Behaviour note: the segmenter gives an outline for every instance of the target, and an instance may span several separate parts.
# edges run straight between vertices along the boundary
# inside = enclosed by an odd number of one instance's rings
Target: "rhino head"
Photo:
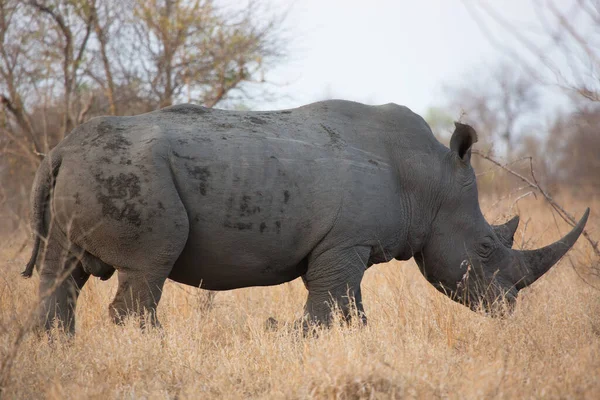
[[[457,123],[451,140],[450,150],[443,161],[442,169],[445,173],[440,205],[432,223],[430,233],[422,248],[414,257],[423,275],[437,289],[450,297],[474,310],[482,308],[493,316],[501,315],[511,311],[519,291],[533,283],[551,268],[575,243],[584,229],[589,213],[589,207],[579,222],[569,233],[557,242],[536,250],[512,250],[513,238],[519,222],[519,217],[515,217],[503,225],[490,225],[483,216],[479,206],[475,174],[470,163],[471,147],[478,139],[473,127]]]

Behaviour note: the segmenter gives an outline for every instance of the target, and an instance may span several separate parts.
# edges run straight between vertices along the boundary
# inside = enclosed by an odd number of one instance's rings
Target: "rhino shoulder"
[[[425,122],[423,118],[418,114],[414,112],[408,107],[403,105],[399,105],[395,103],[388,103],[382,105],[374,106],[379,110],[385,114],[389,118],[409,120],[421,121]]]
[[[407,107],[393,103],[388,103],[376,107],[382,111],[385,119],[397,127],[401,127],[403,131],[410,131],[415,134],[429,136],[433,137],[433,133],[430,127],[424,118]]]

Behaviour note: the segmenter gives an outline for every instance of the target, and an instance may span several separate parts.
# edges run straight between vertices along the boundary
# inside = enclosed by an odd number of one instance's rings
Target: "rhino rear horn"
[[[498,238],[503,245],[508,248],[512,248],[514,240],[514,235],[519,224],[520,217],[517,215],[504,224],[500,225],[491,225],[492,228],[498,237]]]
[[[582,218],[572,230],[560,240],[552,244],[539,249],[520,251],[513,250],[516,259],[511,268],[517,268],[517,271],[512,271],[516,278],[516,288],[521,289],[531,284],[544,274],[565,255],[565,254],[575,243],[583,231],[589,216],[590,209],[587,208]]]

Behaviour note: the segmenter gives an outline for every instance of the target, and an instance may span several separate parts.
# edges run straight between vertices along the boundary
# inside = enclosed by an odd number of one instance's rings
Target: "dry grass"
[[[595,261],[589,246],[581,239],[572,252],[536,284],[522,292],[514,316],[499,321],[475,314],[440,295],[422,278],[413,262],[397,262],[376,266],[367,272],[364,284],[364,301],[370,324],[365,328],[335,328],[320,333],[319,338],[301,338],[289,331],[266,332],[263,323],[270,316],[289,321],[299,316],[305,297],[305,287],[298,281],[276,287],[239,290],[217,294],[213,308],[201,313],[204,298],[202,291],[168,282],[158,311],[165,330],[142,333],[133,320],[123,327],[112,326],[106,309],[116,290],[116,278],[108,282],[90,281],[84,289],[78,305],[78,334],[72,342],[49,342],[29,333],[20,345],[4,390],[6,398],[307,398],[440,398],[596,398],[600,390],[600,292],[583,283],[578,274],[600,286],[587,272]],[[37,278],[25,280],[18,276],[29,254],[13,259],[14,249],[4,247],[0,259],[0,363],[13,350],[15,337],[37,297]],[[532,217],[525,234],[529,247],[545,245],[567,230],[564,224],[556,225],[548,208],[540,201],[529,199],[519,202],[521,216]],[[595,237],[600,236],[599,202],[594,202],[588,226]],[[510,206],[509,200],[497,207],[482,205],[491,221]],[[580,215],[586,205],[572,201],[566,207]],[[526,223],[522,219],[519,235]]]

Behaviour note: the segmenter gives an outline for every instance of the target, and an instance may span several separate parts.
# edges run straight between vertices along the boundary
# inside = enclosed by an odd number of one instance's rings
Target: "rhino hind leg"
[[[160,300],[164,284],[187,242],[189,229],[189,223],[186,211],[174,189],[169,200],[165,195],[161,198],[165,212],[161,220],[155,219],[154,223],[161,229],[141,230],[139,242],[148,244],[142,247],[136,242],[129,243],[127,248],[122,251],[122,260],[117,263],[118,286],[116,295],[109,308],[109,313],[113,321],[118,324],[122,323],[125,316],[134,315],[141,318],[142,328],[149,322],[151,326],[160,327],[156,314],[156,309]]]
[[[71,252],[65,250],[56,238],[56,234],[51,234],[48,239],[47,245],[41,259],[40,282],[39,288],[40,302],[39,315],[41,324],[48,332],[55,324],[69,334],[75,334],[75,312],[77,300],[80,292],[90,276],[84,269],[79,259]]]
[[[131,315],[135,315],[141,317],[141,324],[143,328],[147,323],[155,327],[161,327],[156,314],[156,309],[161,297],[164,283],[167,277],[165,276],[129,271],[119,271],[118,276],[119,284],[115,298],[111,304],[109,309],[109,313],[114,323],[121,324],[126,316]]]
[[[118,288],[114,299],[109,308],[109,313],[114,323],[121,324],[125,315],[135,315],[141,317],[142,327],[149,321],[151,326],[160,327],[156,314],[156,309],[160,300],[164,284],[187,241],[188,226],[187,215],[183,210],[178,219],[176,213],[168,216],[177,222],[173,224],[177,228],[173,235],[162,235],[160,240],[153,243],[161,243],[143,251],[138,250],[138,254],[130,253],[127,264],[122,267],[117,267],[118,281]]]
[[[364,325],[367,321],[363,306],[360,285],[370,253],[370,247],[357,246],[343,249],[331,249],[324,252],[315,257],[310,256],[308,270],[303,279],[309,292],[305,308],[305,318],[309,324],[314,323],[330,326],[333,318],[332,311],[339,310],[346,321],[350,321],[353,316],[357,316]]]

